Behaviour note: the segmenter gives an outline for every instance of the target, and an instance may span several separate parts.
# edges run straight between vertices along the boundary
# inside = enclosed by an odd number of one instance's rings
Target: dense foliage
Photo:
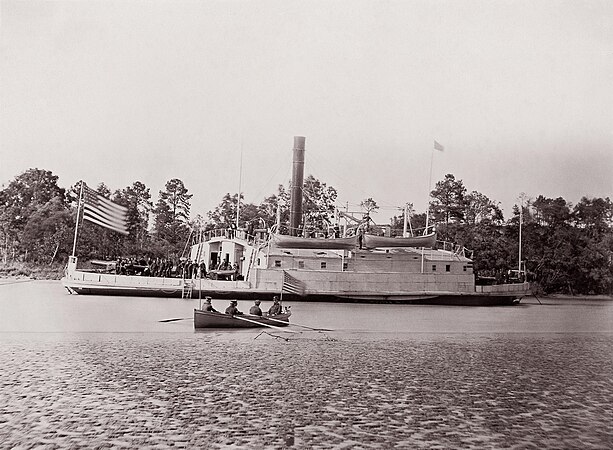
[[[506,222],[498,203],[477,191],[468,192],[463,182],[449,173],[432,189],[429,222],[437,225],[438,240],[453,242],[474,251],[474,268],[479,276],[497,277],[518,266],[520,222],[522,237],[522,258],[538,292],[584,294],[611,294],[613,286],[613,204],[609,198],[582,198],[575,206],[560,198],[538,197],[531,199],[522,194],[510,218]],[[234,227],[239,216],[238,227],[250,230],[257,228],[269,229],[278,224],[282,230],[289,222],[289,189],[282,185],[258,205],[245,203],[242,195],[227,193],[208,215],[191,217],[191,193],[180,179],[167,181],[154,204],[148,187],[139,181],[113,192],[103,182],[95,188],[99,194],[128,208],[128,235],[124,236],[89,222],[81,223],[75,253],[82,258],[115,258],[119,256],[141,258],[177,258],[185,255],[189,244],[206,230],[222,227]],[[72,252],[80,186],[80,181],[66,190],[57,185],[58,177],[46,170],[29,169],[0,189],[0,254],[5,265],[17,262],[44,265],[65,261]],[[304,184],[303,224],[310,232],[328,233],[337,224],[337,190],[309,174]],[[379,228],[371,224],[370,215],[378,209],[376,201],[368,197],[360,203],[364,216],[354,221],[353,226],[361,224],[375,233]],[[402,234],[405,221],[403,215],[392,217],[389,225],[380,229],[395,235]],[[426,225],[426,212],[410,215],[409,229],[419,233]]]
[[[499,205],[482,194],[475,191],[468,193],[462,181],[449,174],[437,184],[431,193],[430,215],[437,225],[438,240],[456,243],[472,251],[474,255],[474,268],[478,276],[501,277],[510,269],[519,269],[519,247],[520,215],[522,227],[522,258],[536,292],[580,294],[611,294],[613,289],[613,204],[609,198],[583,198],[574,206],[560,197],[553,199],[540,196],[533,200],[523,197],[520,206],[515,205],[512,217],[505,221]],[[403,229],[403,217],[397,216],[391,220],[392,233],[399,235]],[[425,225],[425,214],[419,214],[411,217],[413,229],[422,229]]]

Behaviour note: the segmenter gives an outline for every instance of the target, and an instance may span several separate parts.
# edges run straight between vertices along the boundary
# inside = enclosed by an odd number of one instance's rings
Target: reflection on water
[[[531,297],[518,306],[504,307],[470,307],[403,305],[375,305],[293,302],[285,302],[285,306],[291,306],[293,322],[316,328],[327,328],[342,332],[382,333],[398,337],[406,333],[530,333],[613,332],[613,301],[584,299],[562,300],[541,299],[542,305]],[[193,332],[193,309],[197,307],[200,301],[179,299],[69,295],[58,282],[39,282],[0,284],[0,332]],[[224,311],[228,301],[213,300],[214,308]],[[247,312],[252,302],[239,301],[239,309]],[[164,323],[158,321],[179,317],[186,320]],[[264,302],[262,310],[270,307]]]
[[[191,317],[198,300],[69,296],[57,282],[0,284],[0,448],[301,448],[612,448],[613,386],[613,302],[580,299],[529,301],[520,306],[495,308],[292,303],[293,321],[306,326],[334,329],[330,332],[281,333],[275,330],[254,329],[194,332]],[[240,310],[247,311],[251,302],[239,302]],[[159,319],[186,318],[175,322],[159,323]],[[217,309],[225,309],[226,302],[214,302]]]

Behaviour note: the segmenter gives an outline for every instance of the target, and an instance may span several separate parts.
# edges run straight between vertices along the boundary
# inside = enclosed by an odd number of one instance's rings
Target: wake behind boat
[[[241,315],[235,316],[218,312],[209,312],[197,309],[194,309],[194,328],[244,328],[269,327],[284,327],[289,325],[289,317],[292,315],[290,311],[270,317],[266,316]]]

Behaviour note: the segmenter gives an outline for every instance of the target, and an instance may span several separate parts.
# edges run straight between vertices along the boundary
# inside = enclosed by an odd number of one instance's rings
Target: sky
[[[360,0],[300,1],[287,0],[181,1],[0,1],[0,184],[5,185],[31,167],[53,171],[65,189],[82,179],[94,187],[102,181],[114,191],[140,181],[150,188],[154,203],[168,179],[180,178],[192,194],[192,215],[204,215],[218,204],[225,193],[243,192],[247,202],[258,203],[291,180],[293,136],[306,136],[305,171],[338,190],[338,205],[358,212],[360,201],[372,197],[380,207],[377,220],[385,224],[409,201],[418,213],[425,211],[429,190],[448,173],[462,180],[468,192],[477,190],[499,204],[508,220],[522,191],[529,197],[562,197],[574,205],[583,197],[613,197],[613,1],[483,1],[479,0],[377,1]],[[443,152],[433,150],[434,139],[445,147]]]

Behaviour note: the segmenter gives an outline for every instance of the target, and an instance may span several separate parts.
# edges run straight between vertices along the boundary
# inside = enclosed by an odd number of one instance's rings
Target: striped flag
[[[129,234],[127,228],[127,208],[121,205],[115,203],[105,198],[89,187],[84,182],[83,189],[84,211],[83,216],[84,220],[88,220],[99,225],[113,230],[125,235]]]
[[[282,292],[298,294],[299,295],[305,295],[305,284],[301,281],[292,276],[285,271],[283,271],[283,279]]]
[[[444,147],[439,143],[435,140],[434,141],[434,149],[441,151],[444,151]]]

